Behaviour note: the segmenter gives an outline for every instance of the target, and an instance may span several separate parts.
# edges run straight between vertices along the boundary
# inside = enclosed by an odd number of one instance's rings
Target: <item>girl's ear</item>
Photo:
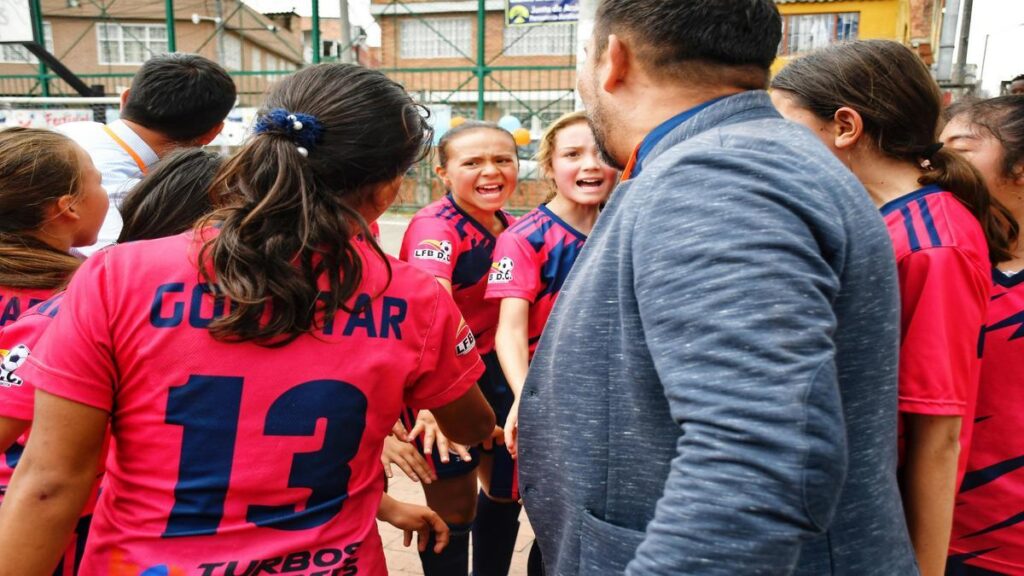
[[[437,175],[442,181],[446,188],[451,188],[450,180],[448,177],[446,168],[442,165],[438,165],[434,167],[434,170]]]
[[[863,120],[858,111],[848,107],[841,107],[836,112],[833,118],[832,127],[835,147],[838,149],[849,149],[855,146],[864,134],[864,129]]]
[[[80,219],[80,215],[76,212],[76,197],[70,194],[66,194],[56,199],[50,206],[47,211],[50,212],[46,217],[46,221],[53,221],[62,220],[68,222],[75,222]]]
[[[1014,168],[1012,172],[1012,176],[1013,182],[1016,186],[1024,187],[1024,162],[1022,162],[1017,164]]]

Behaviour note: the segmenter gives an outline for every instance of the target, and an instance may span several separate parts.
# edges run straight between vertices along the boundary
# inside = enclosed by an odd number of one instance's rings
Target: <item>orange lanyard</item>
[[[143,175],[147,174],[147,166],[139,155],[121,138],[107,125],[102,126],[105,131],[136,163]]]

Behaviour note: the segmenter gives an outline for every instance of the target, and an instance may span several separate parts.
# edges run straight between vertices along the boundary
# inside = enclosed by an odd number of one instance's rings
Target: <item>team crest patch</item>
[[[493,284],[503,284],[511,282],[513,278],[512,271],[514,267],[514,263],[512,259],[508,257],[503,257],[498,261],[493,263],[488,278],[488,283]]]
[[[457,343],[456,348],[456,352],[457,356],[464,356],[474,349],[476,342],[473,334],[463,318],[460,322],[456,338]]]
[[[15,374],[15,371],[23,365],[27,359],[30,353],[29,349],[26,345],[20,344],[9,350],[0,350],[0,383],[0,387],[22,386],[23,380]]]
[[[417,246],[413,253],[414,258],[435,261],[445,263],[451,263],[452,245],[450,241],[422,240]]]

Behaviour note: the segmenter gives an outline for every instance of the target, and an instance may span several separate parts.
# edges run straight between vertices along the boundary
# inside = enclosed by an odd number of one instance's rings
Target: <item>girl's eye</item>
[[[565,152],[564,157],[569,158],[577,158],[581,155],[577,152],[573,151],[569,152]]]

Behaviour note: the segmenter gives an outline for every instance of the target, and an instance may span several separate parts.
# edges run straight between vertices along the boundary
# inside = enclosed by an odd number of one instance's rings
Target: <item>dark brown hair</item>
[[[210,185],[224,161],[221,155],[196,148],[183,148],[164,156],[141,181],[132,188],[121,202],[120,211],[124,224],[118,239],[119,243],[172,236],[192,228],[199,219],[213,210],[213,204],[209,191]]]
[[[606,50],[609,35],[627,36],[634,40],[632,47],[651,72],[665,74],[692,84],[717,84],[762,90],[766,85],[770,66],[775,59],[782,34],[781,16],[773,0],[604,0],[598,5],[594,32],[596,57]]]
[[[800,105],[824,120],[832,120],[840,107],[849,107],[857,111],[863,120],[864,130],[881,152],[893,158],[923,166],[920,185],[937,185],[957,196],[980,222],[987,240],[990,260],[995,264],[1011,258],[1011,247],[1018,234],[1017,225],[1008,210],[989,194],[981,176],[969,162],[948,148],[936,148],[941,112],[941,93],[925,65],[912,51],[897,42],[881,40],[841,42],[792,61],[772,81],[771,88],[791,92]]]
[[[977,100],[967,101],[950,108],[949,117],[964,115],[969,123],[988,132],[1000,142],[1003,152],[1001,177],[1016,178],[1024,168],[1024,95],[1006,95],[986,100]]]
[[[283,345],[308,332],[346,308],[362,282],[363,266],[354,236],[361,233],[386,265],[386,257],[374,240],[357,208],[374,201],[381,185],[395,180],[421,159],[431,138],[424,111],[399,85],[379,72],[349,64],[326,64],[309,67],[283,79],[273,87],[259,115],[265,120],[281,112],[313,116],[301,130],[319,134],[313,143],[296,144],[297,135],[290,122],[257,132],[234,158],[226,163],[210,188],[225,206],[208,218],[219,226],[219,233],[207,240],[200,252],[199,264],[201,276],[231,301],[230,312],[210,325],[211,335],[225,341],[251,341],[270,346]]]
[[[447,164],[449,152],[448,145],[460,135],[473,131],[483,129],[496,131],[508,136],[512,142],[514,149],[518,150],[518,146],[513,135],[503,128],[492,122],[476,121],[466,121],[458,126],[447,131],[440,139],[437,146],[438,164],[443,167]]]
[[[36,238],[32,233],[39,231],[46,223],[46,210],[62,196],[79,194],[81,167],[76,146],[69,138],[53,131],[15,127],[0,131],[0,237],[0,285],[14,288],[57,289],[62,287],[81,263],[79,259]]]

